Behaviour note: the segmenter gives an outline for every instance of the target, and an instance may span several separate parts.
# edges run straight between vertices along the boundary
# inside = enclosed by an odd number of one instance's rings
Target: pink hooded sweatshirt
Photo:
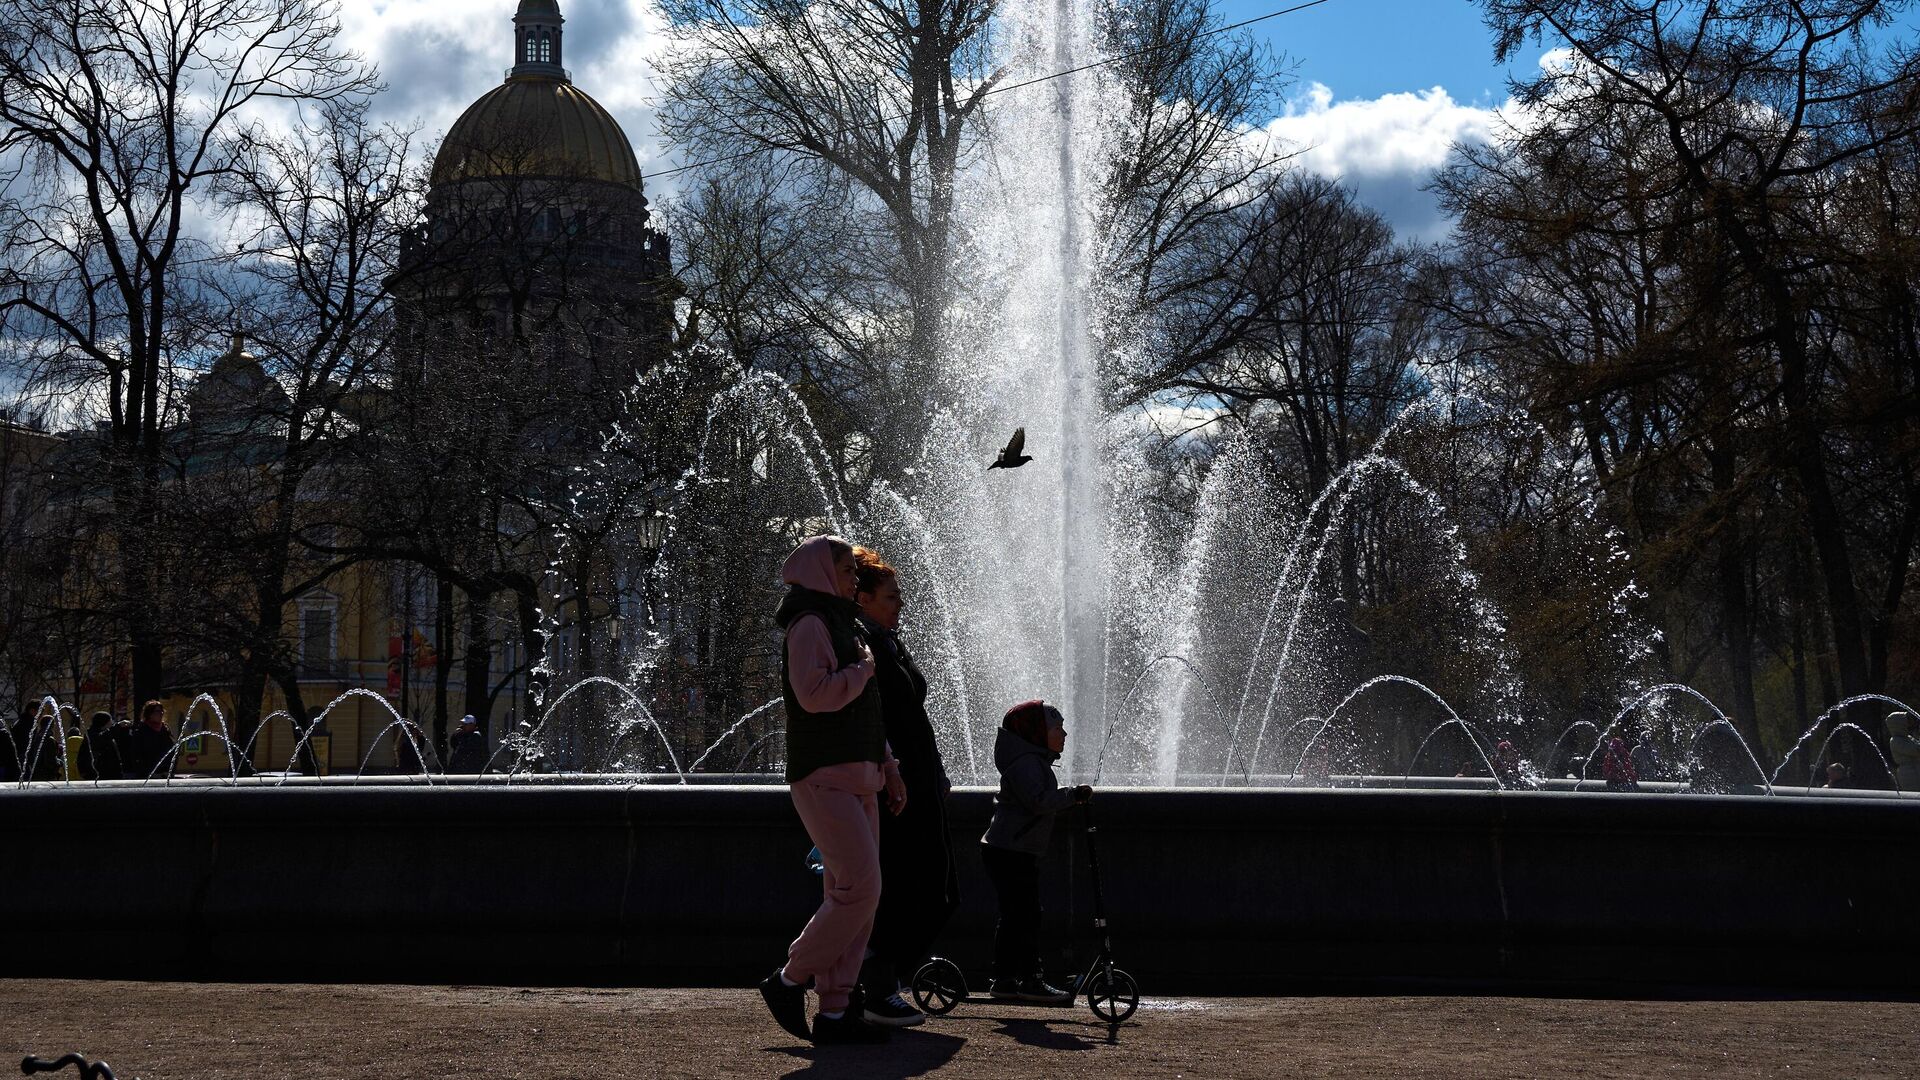
[[[841,669],[826,624],[817,614],[803,614],[787,627],[785,646],[789,676],[799,705],[810,713],[830,713],[845,707],[859,696],[874,673],[874,662],[870,657]],[[801,543],[786,560],[782,572],[783,582],[832,596],[840,595],[834,565],[833,543],[838,537],[816,536]]]

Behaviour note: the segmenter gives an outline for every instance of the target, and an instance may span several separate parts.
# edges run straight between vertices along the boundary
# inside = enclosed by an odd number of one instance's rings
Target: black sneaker
[[[759,984],[760,991],[772,1016],[785,1031],[799,1039],[809,1039],[813,1037],[806,1022],[806,990],[804,986],[788,986],[782,981],[781,971],[777,970]]]
[[[909,1027],[924,1023],[925,1016],[910,1004],[901,993],[897,991],[885,997],[874,994],[869,994],[861,1016],[869,1023],[886,1027]]]
[[[991,998],[998,1000],[1019,1000],[1019,980],[996,977],[991,981],[989,994]]]
[[[830,1018],[824,1015],[815,1016],[812,1038],[816,1045],[833,1045],[876,1044],[888,1042],[891,1033],[887,1028],[868,1023],[857,1013],[851,1009],[838,1018]]]
[[[1059,989],[1050,985],[1041,976],[1033,976],[1026,979],[1020,980],[1014,989],[1013,997],[1017,1000],[1038,1004],[1061,1005],[1069,1003],[1073,997],[1072,992]]]

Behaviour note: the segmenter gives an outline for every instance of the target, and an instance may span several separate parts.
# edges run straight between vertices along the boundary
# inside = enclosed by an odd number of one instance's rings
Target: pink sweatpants
[[[789,981],[803,983],[813,977],[823,1011],[836,1012],[845,1009],[861,968],[881,893],[878,804],[876,794],[883,786],[880,765],[858,762],[821,767],[790,786],[793,802],[824,863],[823,903],[793,943],[783,972]]]

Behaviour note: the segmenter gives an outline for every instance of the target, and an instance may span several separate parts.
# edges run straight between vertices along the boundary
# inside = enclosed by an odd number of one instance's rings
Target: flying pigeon
[[[1017,468],[1032,460],[1031,456],[1024,455],[1025,431],[1023,426],[1015,431],[1007,444],[1002,450],[997,460],[989,466],[989,470],[996,468]]]

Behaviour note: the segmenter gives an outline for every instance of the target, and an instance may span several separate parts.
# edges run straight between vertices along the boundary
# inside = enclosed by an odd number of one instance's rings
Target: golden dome
[[[563,78],[516,75],[472,104],[449,130],[435,160],[430,179],[434,187],[470,179],[510,176],[584,179],[639,186],[642,176],[633,148],[618,123],[598,102]]]

